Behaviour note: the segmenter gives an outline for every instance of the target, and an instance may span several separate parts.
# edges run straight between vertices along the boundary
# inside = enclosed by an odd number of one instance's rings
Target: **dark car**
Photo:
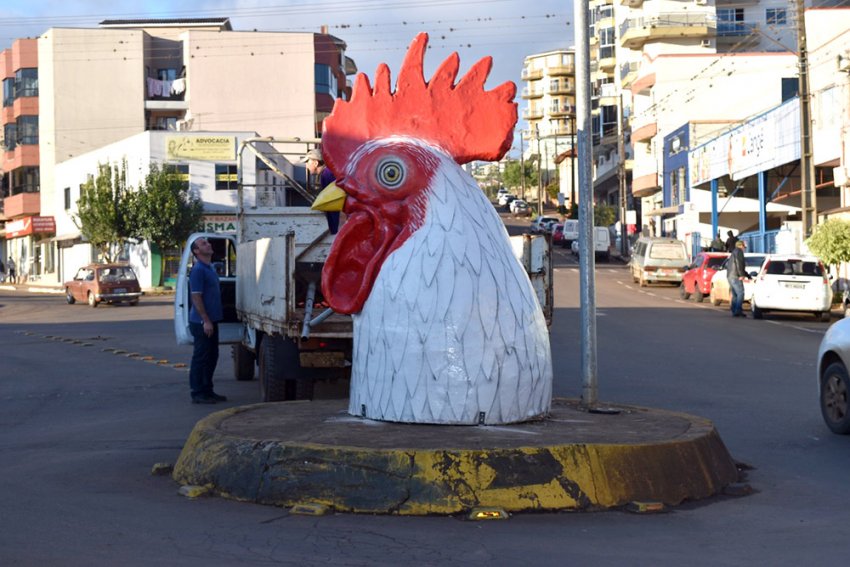
[[[683,275],[680,289],[680,293],[683,299],[688,299],[692,294],[697,302],[700,302],[711,293],[711,284],[712,278],[716,272],[723,264],[729,254],[724,252],[702,252],[697,255],[694,260]]]
[[[142,293],[141,288],[135,273],[131,267],[123,264],[90,264],[79,269],[73,280],[64,283],[66,299],[69,304],[73,304],[77,301],[86,301],[92,308],[104,301],[109,303],[126,302],[136,306]]]

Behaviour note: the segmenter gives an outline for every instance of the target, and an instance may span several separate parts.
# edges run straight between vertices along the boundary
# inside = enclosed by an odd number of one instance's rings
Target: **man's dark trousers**
[[[203,329],[203,324],[190,322],[189,326],[194,339],[194,347],[190,370],[190,383],[191,395],[193,399],[213,396],[213,376],[216,368],[219,355],[218,330],[218,323],[213,323],[214,330],[212,336],[206,336]]]

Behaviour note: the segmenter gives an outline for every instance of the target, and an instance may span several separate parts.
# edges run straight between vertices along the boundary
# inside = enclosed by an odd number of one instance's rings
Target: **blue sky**
[[[384,61],[389,65],[394,79],[410,40],[421,30],[430,34],[430,48],[426,56],[426,73],[430,73],[453,51],[459,52],[462,73],[483,56],[493,55],[494,61],[488,88],[512,79],[521,88],[520,74],[524,55],[573,45],[573,0],[307,0],[185,0],[178,3],[171,0],[79,0],[0,0],[0,49],[7,48],[16,37],[36,37],[51,27],[96,27],[100,20],[122,18],[229,17],[235,30],[288,31],[318,31],[323,24],[329,26],[330,33],[344,40],[348,46],[348,55],[356,61],[359,71],[372,77],[378,64]]]

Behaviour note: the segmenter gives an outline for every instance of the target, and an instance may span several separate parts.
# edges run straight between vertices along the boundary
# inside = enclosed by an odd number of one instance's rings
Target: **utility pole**
[[[796,30],[798,46],[800,118],[801,168],[801,199],[802,239],[809,237],[817,221],[817,210],[812,138],[811,133],[811,101],[809,85],[807,45],[805,23],[805,7],[804,0],[795,0],[796,14]]]
[[[576,115],[574,111],[571,117],[571,147],[571,208],[576,202],[576,172],[575,168],[576,158]]]
[[[537,152],[537,161],[538,177],[537,206],[538,216],[542,216],[542,170],[541,165],[542,155],[540,145],[540,140],[539,131],[536,124],[534,130]]]
[[[577,104],[576,119],[577,123],[579,200],[579,261],[580,283],[581,353],[582,387],[581,406],[589,411],[598,411],[596,311],[595,272],[595,256],[593,240],[594,219],[592,185],[592,135],[589,52],[589,0],[574,0],[574,28],[576,47],[576,98]]]
[[[620,252],[624,258],[627,254],[628,246],[626,217],[627,203],[627,194],[625,159],[626,159],[624,138],[625,128],[625,120],[623,104],[623,95],[620,93],[618,105],[618,130],[617,134],[618,156],[618,174],[620,233]]]
[[[525,201],[525,177],[524,158],[523,139],[523,135],[524,131],[520,130],[520,146],[521,152],[520,156],[521,166],[521,199]]]

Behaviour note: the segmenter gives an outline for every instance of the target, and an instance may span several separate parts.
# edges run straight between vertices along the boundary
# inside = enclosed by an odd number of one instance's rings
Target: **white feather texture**
[[[504,224],[473,179],[445,154],[436,152],[441,163],[429,189],[424,224],[384,261],[370,294],[361,311],[353,315],[355,336],[349,412],[372,419],[400,422],[446,424],[502,424],[520,422],[547,415],[551,404],[552,370],[549,337],[543,314],[526,273],[513,254]]]

